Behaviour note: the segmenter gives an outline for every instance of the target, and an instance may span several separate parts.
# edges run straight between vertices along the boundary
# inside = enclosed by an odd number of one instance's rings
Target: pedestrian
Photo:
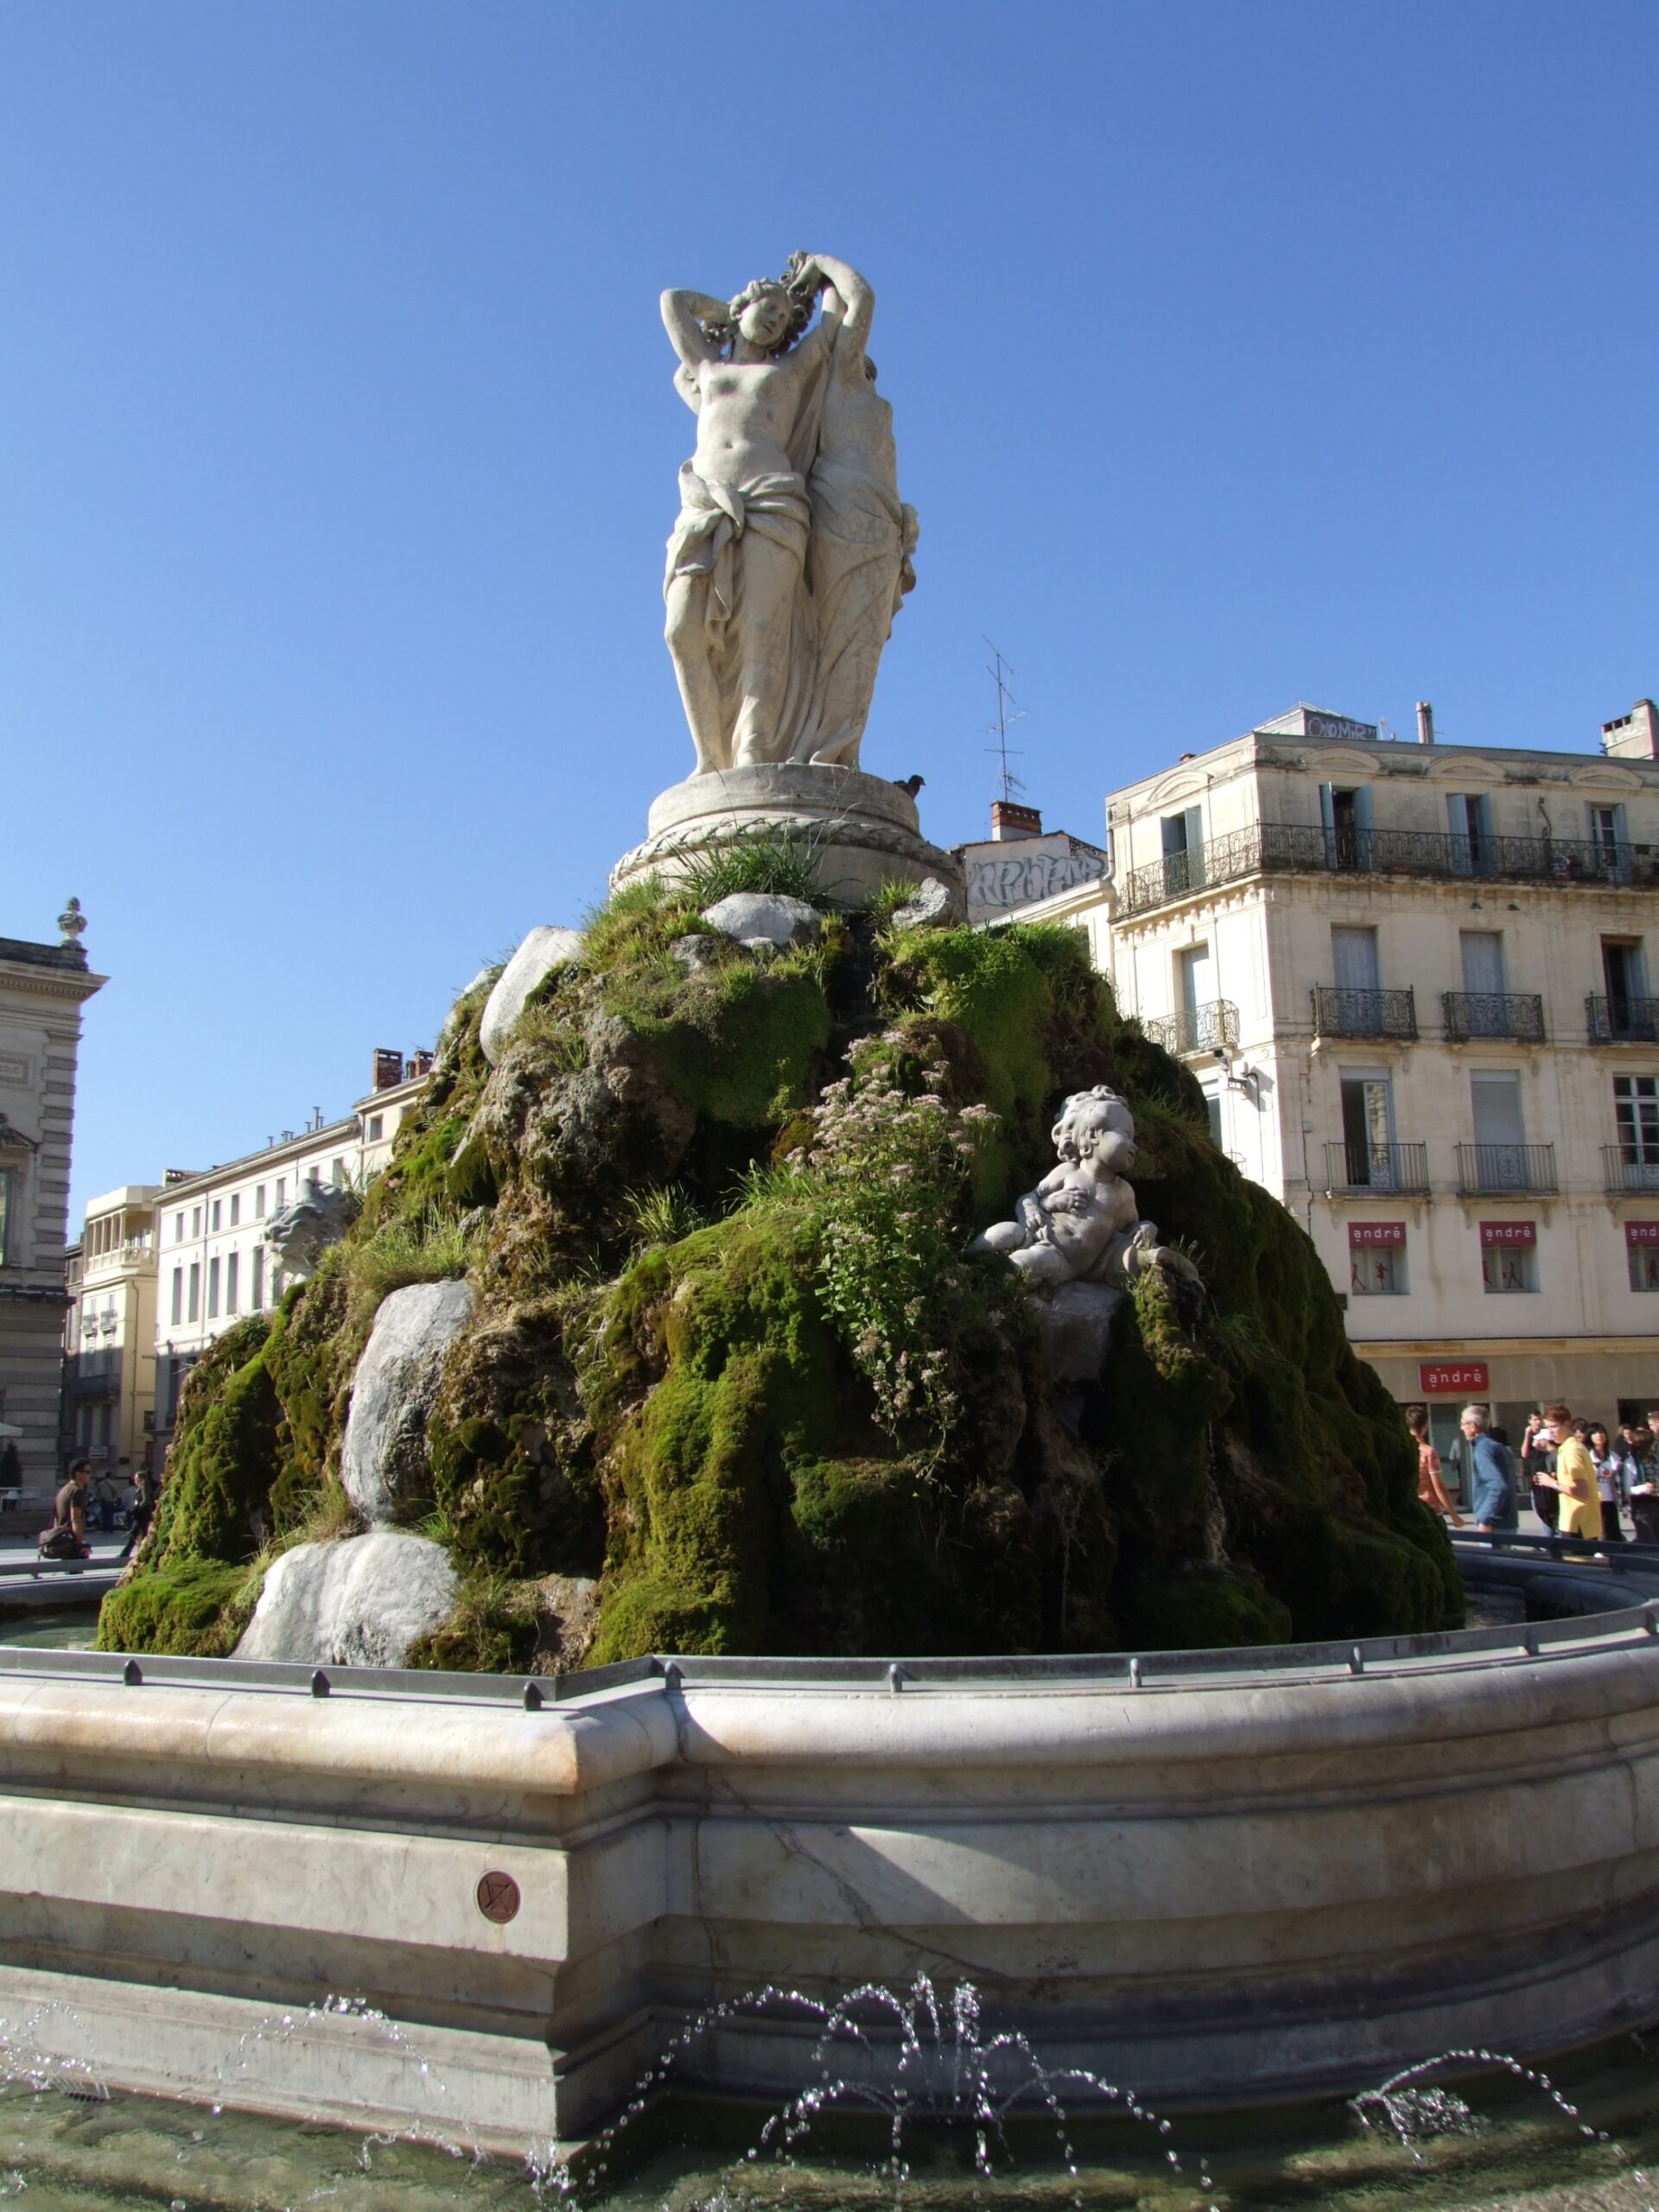
[[[1564,1537],[1600,1540],[1602,1519],[1594,1464],[1589,1450],[1577,1434],[1570,1411],[1564,1405],[1555,1404],[1544,1408],[1544,1421],[1555,1446],[1555,1465],[1546,1482],[1559,1493],[1558,1531]]]
[[[86,1537],[86,1503],[92,1475],[92,1461],[82,1457],[72,1464],[67,1479],[56,1493],[53,1522],[41,1533],[36,1548],[43,1558],[82,1560],[91,1556],[91,1548]]]
[[[1522,1473],[1529,1488],[1534,1511],[1551,1535],[1556,1532],[1560,1499],[1552,1480],[1556,1456],[1544,1422],[1541,1408],[1535,1408],[1529,1417],[1520,1453]]]
[[[136,1494],[131,1510],[127,1542],[119,1557],[123,1562],[130,1558],[148,1533],[159,1497],[159,1486],[152,1469],[142,1465],[133,1478]]]
[[[1465,1406],[1459,1423],[1471,1470],[1471,1505],[1477,1528],[1483,1533],[1516,1530],[1517,1524],[1512,1455],[1507,1447],[1491,1437],[1489,1413],[1486,1407],[1472,1404]]]
[[[1407,1421],[1417,1446],[1419,1467],[1418,1495],[1421,1501],[1456,1528],[1465,1525],[1446,1488],[1440,1455],[1430,1438],[1427,1409],[1414,1405],[1407,1411]]]
[[[92,1493],[98,1529],[106,1535],[113,1532],[116,1496],[115,1485],[111,1473],[106,1470],[99,1473],[94,1482]]]
[[[1654,1431],[1640,1424],[1631,1431],[1630,1447],[1626,1456],[1628,1496],[1635,1543],[1659,1546],[1659,1454],[1656,1453]]]
[[[1627,1502],[1628,1483],[1624,1454],[1614,1444],[1605,1424],[1592,1421],[1586,1440],[1592,1455],[1600,1506],[1602,1539],[1605,1543],[1624,1542],[1624,1535],[1620,1516],[1620,1507]]]

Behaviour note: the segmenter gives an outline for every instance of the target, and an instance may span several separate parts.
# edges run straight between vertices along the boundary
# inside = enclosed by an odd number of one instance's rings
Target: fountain
[[[912,792],[859,766],[874,683],[916,543],[866,350],[874,296],[849,264],[810,254],[731,301],[671,293],[664,308],[700,429],[669,552],[668,635],[697,767],[581,931],[544,924],[455,1006],[426,1094],[360,1208],[282,1224],[293,1281],[277,1310],[227,1329],[186,1385],[164,1499],[90,1652],[0,1648],[0,2007],[49,2057],[121,2089],[539,2158],[545,2175],[658,2084],[767,2101],[779,2144],[835,2113],[966,2111],[978,2183],[996,2183],[997,2132],[1031,2101],[1061,2131],[1078,2094],[1128,2113],[1351,2094],[1444,2048],[1542,2053],[1642,2025],[1659,1955],[1659,1612],[1642,1603],[1589,1619],[1463,1631],[1459,1578],[1396,1408],[1351,1352],[1323,1266],[1292,1217],[1217,1152],[1191,1075],[1122,1019],[1071,931],[962,928],[949,861],[919,839]]]

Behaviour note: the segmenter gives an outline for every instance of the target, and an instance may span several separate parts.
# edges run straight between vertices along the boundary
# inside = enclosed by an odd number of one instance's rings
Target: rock
[[[451,1281],[408,1286],[389,1294],[378,1309],[372,1334],[356,1369],[342,1452],[341,1482],[354,1506],[373,1525],[390,1521],[400,1500],[423,1488],[427,1472],[426,1420],[440,1386],[448,1346],[473,1317],[474,1294],[464,1281]]]
[[[531,931],[500,975],[491,993],[481,1021],[479,1042],[486,1059],[494,1065],[528,999],[552,970],[580,957],[583,942],[581,931],[550,925],[539,925]]]
[[[821,919],[816,910],[804,900],[781,894],[734,893],[702,912],[700,918],[712,928],[741,944],[760,938],[777,949],[815,942],[821,932]]]
[[[1058,1385],[1091,1382],[1097,1379],[1105,1359],[1118,1313],[1125,1303],[1128,1294],[1105,1285],[1075,1281],[1064,1284],[1035,1302],[1052,1379]]]
[[[291,1282],[311,1274],[323,1251],[340,1240],[355,1217],[360,1203],[358,1194],[346,1185],[321,1185],[314,1181],[303,1185],[296,1199],[273,1217],[264,1230],[264,1241],[272,1251],[274,1269]]]
[[[716,964],[719,948],[719,940],[710,935],[690,934],[673,940],[669,948],[670,956],[692,975],[702,973]]]
[[[772,939],[764,937],[754,937],[739,940],[743,949],[758,958],[767,959],[773,958],[780,949]]]
[[[458,1580],[442,1546],[410,1534],[382,1530],[339,1542],[299,1544],[278,1557],[268,1571],[252,1619],[236,1649],[238,1657],[272,1662],[378,1667],[400,1667],[416,1640],[440,1626],[454,1607]]]
[[[892,923],[896,927],[938,926],[952,927],[959,918],[959,905],[957,897],[944,883],[931,876],[924,879],[908,900],[893,912]]]

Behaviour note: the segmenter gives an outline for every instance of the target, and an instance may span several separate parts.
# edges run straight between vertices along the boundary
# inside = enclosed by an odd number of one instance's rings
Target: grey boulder
[[[804,900],[781,894],[736,893],[726,896],[702,912],[700,919],[709,927],[743,944],[760,938],[780,950],[794,944],[815,943],[821,932],[821,919],[817,911]]]
[[[900,927],[950,926],[958,919],[957,898],[946,885],[935,877],[926,877],[917,886],[911,898],[892,912],[892,925]]]
[[[341,1481],[355,1508],[373,1525],[391,1520],[400,1501],[423,1489],[427,1472],[426,1420],[439,1389],[448,1347],[473,1316],[474,1294],[465,1281],[454,1280],[405,1287],[389,1294],[379,1306],[369,1341],[356,1369],[342,1452]]]
[[[454,1607],[458,1578],[442,1546],[412,1535],[384,1530],[336,1542],[299,1544],[277,1558],[267,1573],[252,1619],[236,1649],[239,1658],[317,1665],[398,1667],[417,1639],[440,1626]]]
[[[580,958],[583,942],[581,931],[551,925],[539,925],[531,931],[500,975],[490,994],[480,1024],[480,1044],[486,1059],[494,1065],[529,997],[555,969]]]

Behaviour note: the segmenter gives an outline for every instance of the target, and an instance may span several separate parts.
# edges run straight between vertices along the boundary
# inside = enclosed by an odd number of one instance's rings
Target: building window
[[[1637,1292],[1659,1292],[1659,1221],[1626,1222],[1625,1233],[1630,1287]]]
[[[229,1202],[230,1209],[229,1219],[230,1226],[233,1228],[239,1224],[239,1200],[240,1193],[232,1195]]]
[[[179,1325],[182,1320],[183,1270],[176,1266],[172,1271],[170,1309],[170,1319],[173,1325]]]
[[[255,1199],[255,1218],[264,1219],[266,1210],[266,1186],[263,1183],[256,1186]]]
[[[201,1232],[202,1215],[202,1209],[200,1205],[192,1208],[191,1235],[193,1238],[199,1237]]]
[[[216,1319],[219,1311],[220,1260],[216,1255],[208,1262],[207,1317],[209,1320]]]
[[[275,1192],[275,1208],[280,1212],[285,1205],[286,1178],[280,1178],[276,1180]]]
[[[227,1315],[235,1315],[238,1310],[239,1254],[232,1250],[226,1260],[226,1311]]]
[[[251,1310],[256,1312],[263,1310],[264,1300],[264,1247],[257,1244],[252,1251],[251,1267]]]
[[[1626,1164],[1659,1164],[1659,1076],[1622,1076],[1613,1078],[1616,1123],[1622,1159]]]
[[[1530,1293],[1537,1290],[1535,1224],[1530,1221],[1483,1222],[1480,1226],[1484,1289],[1490,1294]]]
[[[1173,897],[1203,887],[1205,880],[1202,809],[1194,806],[1160,819],[1165,895]]]
[[[384,1115],[374,1115],[368,1118],[366,1132],[368,1142],[378,1142],[382,1139],[384,1126]]]
[[[186,1234],[184,1212],[181,1210],[175,1216],[175,1242],[184,1242]]]
[[[213,1234],[220,1231],[222,1217],[222,1201],[216,1199],[212,1202],[211,1213],[211,1228]]]
[[[186,1319],[190,1323],[196,1323],[200,1317],[200,1263],[194,1261],[189,1266]]]
[[[1408,1289],[1404,1223],[1351,1222],[1348,1227],[1351,1268],[1350,1289],[1354,1295],[1403,1295]]]
[[[346,1179],[345,1163],[343,1158],[334,1158],[331,1164],[331,1180],[334,1186],[339,1187],[345,1185]]]
[[[1224,1149],[1223,1129],[1223,1107],[1219,1093],[1207,1090],[1205,1094],[1205,1102],[1211,1140],[1217,1150]]]

